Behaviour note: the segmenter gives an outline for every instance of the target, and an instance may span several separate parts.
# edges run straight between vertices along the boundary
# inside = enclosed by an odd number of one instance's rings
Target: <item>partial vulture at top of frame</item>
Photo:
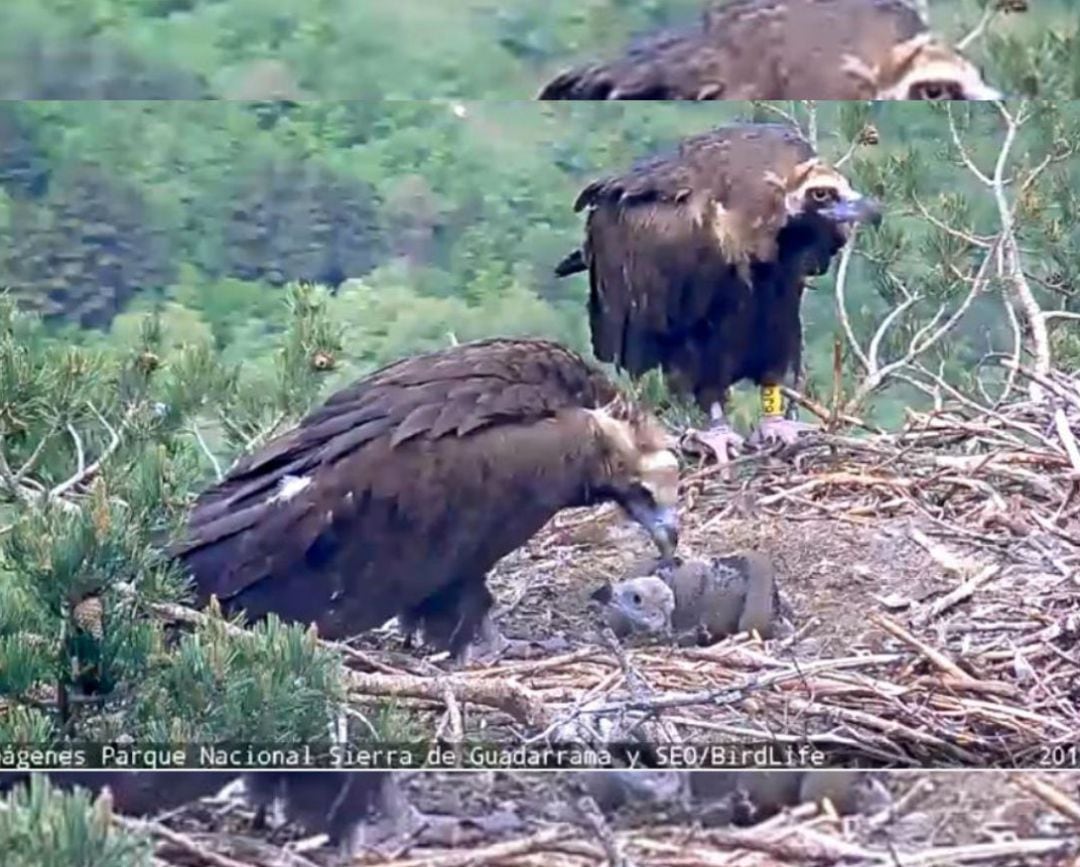
[[[909,0],[710,0],[698,21],[685,28],[649,34],[625,50],[621,56],[593,60],[563,71],[542,88],[539,100],[996,100],[1004,97],[964,53],[963,42],[957,46],[933,31]],[[1020,12],[1027,0],[991,0],[998,8],[1005,4]]]

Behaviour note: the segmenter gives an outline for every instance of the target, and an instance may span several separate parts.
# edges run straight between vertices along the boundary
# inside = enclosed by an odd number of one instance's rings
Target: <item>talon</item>
[[[488,620],[485,620],[476,639],[465,648],[456,667],[463,669],[474,665],[492,665],[501,660],[514,645],[514,640],[509,639]]]
[[[818,426],[778,416],[765,416],[750,438],[750,444],[756,447],[780,443],[786,445],[792,445],[796,443],[801,435],[819,430]]]
[[[718,464],[726,464],[736,457],[745,445],[745,438],[725,424],[716,424],[703,431],[688,430],[679,441],[680,449],[687,453],[715,459]]]

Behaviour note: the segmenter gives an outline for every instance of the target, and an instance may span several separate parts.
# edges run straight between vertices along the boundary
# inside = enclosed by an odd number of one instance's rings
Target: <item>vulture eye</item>
[[[909,98],[916,100],[938,101],[943,100],[956,100],[963,99],[963,94],[957,83],[942,81],[927,81],[914,84],[909,93]]]
[[[809,189],[807,194],[811,201],[817,204],[826,204],[836,201],[838,197],[836,192],[833,188],[827,187],[815,187]]]

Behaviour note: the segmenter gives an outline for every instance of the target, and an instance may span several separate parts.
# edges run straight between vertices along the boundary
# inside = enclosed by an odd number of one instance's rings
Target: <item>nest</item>
[[[346,858],[325,845],[325,838],[251,830],[249,811],[237,804],[222,807],[211,798],[152,821],[113,816],[119,826],[151,836],[155,842],[154,864],[190,867],[247,867],[373,865],[384,867],[534,867],[708,867],[715,864],[748,867],[800,864],[905,867],[968,864],[995,867],[1061,867],[1075,864],[1080,852],[1076,828],[1080,820],[1080,804],[1067,792],[1080,793],[1080,777],[1075,774],[1039,775],[917,772],[892,774],[893,804],[877,813],[840,817],[827,805],[803,804],[748,828],[703,828],[695,824],[602,815],[589,797],[574,801],[564,773],[516,774],[490,785],[483,774],[420,774],[412,784],[412,797],[425,809],[443,810],[465,793],[472,803],[459,813],[461,833],[454,841],[430,839],[421,828],[411,838],[394,840],[377,851],[362,848]],[[496,804],[510,804],[521,819],[511,829],[480,831],[476,820]],[[558,801],[570,804],[566,818],[556,820],[545,816]]]
[[[572,635],[567,652],[456,671],[385,649],[346,649],[357,711],[363,714],[373,698],[393,697],[427,719],[443,740],[490,740],[519,744],[574,741],[596,745],[634,739],[679,745],[719,741],[821,744],[855,753],[864,761],[890,766],[1055,766],[1077,760],[1067,749],[1080,727],[1080,394],[1076,380],[1056,373],[1042,381],[1050,399],[1026,400],[985,413],[961,403],[926,413],[911,412],[902,431],[865,436],[816,435],[781,454],[753,454],[727,467],[703,466],[684,475],[683,548],[714,555],[753,546],[777,559],[781,586],[795,601],[797,634],[779,642],[741,634],[709,647],[621,646],[610,636],[589,638],[582,612],[589,587],[618,575],[649,546],[611,510],[563,512],[525,548],[502,562],[490,581],[505,605],[496,617],[529,633]]]

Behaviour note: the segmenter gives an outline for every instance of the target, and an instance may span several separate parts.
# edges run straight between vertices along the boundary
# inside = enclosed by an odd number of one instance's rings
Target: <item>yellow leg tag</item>
[[[761,402],[762,412],[766,415],[783,415],[783,402],[781,389],[779,385],[768,385],[761,387]]]

